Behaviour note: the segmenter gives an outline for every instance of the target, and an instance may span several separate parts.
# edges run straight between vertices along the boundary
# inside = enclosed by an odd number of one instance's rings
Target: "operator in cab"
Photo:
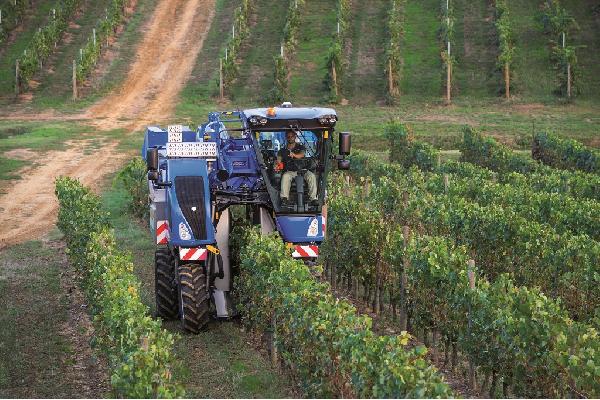
[[[282,205],[287,206],[292,204],[289,199],[289,195],[292,181],[298,174],[298,167],[294,161],[304,159],[306,150],[305,146],[297,142],[297,133],[294,131],[288,131],[286,134],[287,145],[278,152],[277,157],[277,163],[275,167],[275,171],[283,171],[281,182],[281,189],[280,196]],[[309,198],[311,206],[318,206],[317,191],[317,183],[315,174],[308,169],[304,174],[304,179],[308,185]]]

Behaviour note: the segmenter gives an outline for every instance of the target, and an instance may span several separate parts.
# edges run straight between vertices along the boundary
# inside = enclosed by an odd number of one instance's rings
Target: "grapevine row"
[[[560,137],[557,135],[546,133],[536,133],[533,139],[532,150],[533,158],[555,168],[578,170],[590,173],[600,173],[600,151],[586,146],[576,140]]]
[[[289,97],[289,64],[290,58],[297,44],[297,36],[300,25],[300,9],[304,4],[304,0],[290,0],[285,23],[283,39],[280,54],[274,56],[275,71],[274,76],[274,86],[269,95],[271,101],[276,102],[281,102],[285,100]]]
[[[255,329],[272,332],[275,348],[285,364],[298,379],[307,397],[328,398],[401,398],[412,397],[442,398],[451,396],[451,391],[434,368],[424,359],[427,351],[423,346],[407,348],[410,337],[406,332],[392,336],[377,336],[371,328],[371,321],[368,316],[358,315],[356,309],[346,301],[339,301],[331,293],[327,284],[321,283],[313,277],[308,267],[301,262],[292,258],[280,238],[275,236],[265,237],[255,230],[247,230],[240,238],[241,273],[238,291],[243,313],[243,322]]]
[[[108,8],[105,18],[99,21],[98,30],[94,29],[92,37],[90,37],[87,43],[82,50],[80,62],[77,66],[76,77],[79,83],[83,82],[95,66],[100,56],[103,45],[106,42],[108,46],[108,40],[114,33],[123,20],[126,11],[125,7],[129,0],[112,0]]]
[[[499,173],[498,179],[502,182],[509,183],[521,181],[526,181],[532,189],[550,192],[564,191],[575,197],[588,198],[600,200],[600,175],[574,171],[558,170],[540,163],[528,157],[514,153],[510,148],[498,143],[493,139],[482,135],[478,132],[471,128],[465,128],[463,140],[460,146],[461,154],[461,160],[488,168]],[[520,174],[512,174],[516,171]]]
[[[5,41],[12,30],[17,27],[22,20],[24,13],[30,6],[30,0],[10,0],[7,5],[8,7],[4,9],[0,8],[0,45]]]
[[[457,196],[467,198],[482,205],[498,204],[505,208],[509,208],[524,218],[550,225],[559,232],[583,233],[600,241],[600,202],[592,199],[571,197],[567,193],[545,192],[529,185],[525,175],[513,173],[503,183],[498,182],[498,175],[487,169],[465,162],[448,161],[438,166],[438,152],[428,144],[411,140],[406,136],[411,128],[404,125],[393,122],[386,126],[386,134],[390,139],[390,161],[408,168],[414,165],[425,171],[435,171],[436,175],[429,175],[428,190],[437,195],[449,190]],[[389,172],[383,164],[375,159],[365,158],[359,154],[352,168],[360,174],[367,174],[374,179],[378,179]],[[444,175],[448,176],[447,185]]]
[[[589,320],[595,318],[595,310],[600,304],[600,277],[594,272],[600,263],[600,243],[583,234],[572,234],[566,230],[560,234],[551,226],[533,221],[522,214],[517,198],[509,200],[515,205],[503,207],[492,200],[484,201],[485,206],[464,198],[461,188],[445,191],[444,179],[440,175],[423,173],[414,169],[407,173],[405,169],[394,165],[376,166],[377,161],[370,157],[368,169],[385,170],[373,188],[373,203],[382,205],[387,217],[415,227],[434,235],[447,235],[456,238],[457,242],[466,246],[476,255],[475,259],[485,265],[485,273],[492,278],[506,272],[513,273],[518,283],[540,287],[546,292],[562,298],[566,307],[574,318],[580,320]],[[361,165],[360,153],[353,163]],[[404,192],[408,193],[403,203],[399,204]],[[596,229],[592,220],[590,229]]]
[[[61,36],[68,27],[68,22],[74,14],[81,0],[62,0],[57,3],[55,10],[51,15],[49,23],[35,33],[32,40],[27,48],[25,49],[24,54],[18,61],[18,71],[17,86],[26,85],[35,73],[43,64],[51,54]]]
[[[221,59],[223,75],[223,83],[224,87],[229,87],[236,78],[238,73],[238,67],[236,63],[237,57],[242,44],[249,34],[249,18],[252,6],[251,0],[242,0],[240,7],[235,10],[234,21],[232,27],[232,33],[231,37],[227,43],[225,49],[225,54]]]
[[[56,182],[56,192],[59,202],[58,226],[65,236],[69,258],[77,270],[92,313],[98,346],[107,356],[111,373],[111,384],[114,396],[120,398],[176,398],[184,395],[183,388],[172,378],[174,337],[161,327],[161,322],[150,317],[148,307],[143,304],[140,295],[141,283],[134,273],[130,255],[118,250],[114,233],[109,226],[107,213],[102,210],[101,199],[76,180],[69,178],[59,178]]]
[[[379,310],[386,299],[401,309],[401,318],[407,318],[412,331],[423,329],[441,334],[447,348],[459,349],[479,371],[492,379],[492,388],[500,378],[516,397],[553,397],[585,394],[595,396],[600,389],[595,375],[600,362],[598,351],[600,344],[597,330],[591,326],[571,320],[560,302],[549,299],[538,290],[520,286],[507,275],[499,274],[492,283],[486,279],[488,265],[483,260],[481,272],[474,268],[468,271],[468,248],[456,244],[444,234],[456,235],[431,225],[443,223],[444,219],[427,215],[451,206],[450,202],[416,191],[412,192],[405,209],[402,193],[418,178],[418,174],[405,185],[397,187],[398,176],[386,178],[370,189],[348,187],[334,180],[330,190],[328,237],[323,253],[329,269],[334,268],[339,276],[345,276],[357,293],[361,286],[368,290],[367,297],[373,297],[374,310]],[[469,226],[460,233],[477,228],[476,222],[464,220],[468,213],[454,219],[451,210],[445,218]],[[400,224],[412,221],[418,234],[410,240],[402,231]],[[415,222],[414,214],[422,216],[423,220]],[[431,234],[437,232],[443,236],[427,236],[424,232]],[[480,232],[474,232],[473,236],[486,237]],[[545,277],[552,274],[543,271]],[[418,203],[425,206],[419,210]]]
[[[387,51],[386,73],[387,75],[387,88],[390,103],[393,103],[400,95],[400,86],[402,75],[402,56],[400,46],[402,38],[404,34],[404,14],[405,0],[391,0],[391,4],[388,13],[388,31],[390,36]]]

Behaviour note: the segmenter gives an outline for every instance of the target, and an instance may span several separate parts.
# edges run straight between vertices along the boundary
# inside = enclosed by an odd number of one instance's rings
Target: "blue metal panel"
[[[276,217],[276,222],[277,228],[283,238],[286,242],[298,243],[313,242],[321,243],[324,239],[324,235],[322,227],[322,215],[308,216],[296,216],[288,215],[286,216],[280,216]],[[308,236],[310,227],[314,220],[316,220],[318,225],[317,234],[316,236]]]
[[[212,222],[210,194],[207,170],[207,161],[202,159],[167,159],[167,180],[174,184],[169,188],[167,197],[168,207],[170,211],[170,243],[175,246],[192,247],[215,243],[215,230]],[[179,205],[176,194],[174,182],[176,177],[182,176],[200,176],[204,178],[205,207],[206,229],[207,229],[206,240],[196,240],[193,236],[192,230],[185,218]],[[179,231],[179,224],[184,223],[192,236],[192,240],[184,240],[180,238]]]

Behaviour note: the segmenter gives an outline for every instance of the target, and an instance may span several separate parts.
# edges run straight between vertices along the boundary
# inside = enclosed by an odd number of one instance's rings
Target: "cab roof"
[[[275,115],[267,115],[267,113],[270,108],[258,108],[242,110],[247,119],[253,116],[257,116],[271,119],[286,120],[294,119],[307,120],[316,119],[325,115],[335,115],[337,118],[337,114],[335,110],[330,108],[314,107],[274,107]]]

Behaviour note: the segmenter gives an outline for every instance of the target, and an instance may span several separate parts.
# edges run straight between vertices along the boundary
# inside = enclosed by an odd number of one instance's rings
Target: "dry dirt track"
[[[122,87],[92,107],[80,117],[101,129],[126,128],[133,133],[148,123],[153,123],[168,118],[175,106],[180,92],[190,75],[214,16],[215,0],[160,0],[153,14],[148,21],[143,39],[138,47],[135,60]],[[108,144],[100,150],[84,156],[85,141],[71,143],[66,151],[48,153],[44,158],[37,161],[40,166],[21,174],[23,178],[10,186],[6,194],[0,197],[0,249],[22,241],[40,238],[55,225],[57,206],[54,194],[54,180],[57,176],[66,175],[81,179],[84,184],[94,186],[102,177],[118,168],[125,155],[115,152],[115,144]]]

